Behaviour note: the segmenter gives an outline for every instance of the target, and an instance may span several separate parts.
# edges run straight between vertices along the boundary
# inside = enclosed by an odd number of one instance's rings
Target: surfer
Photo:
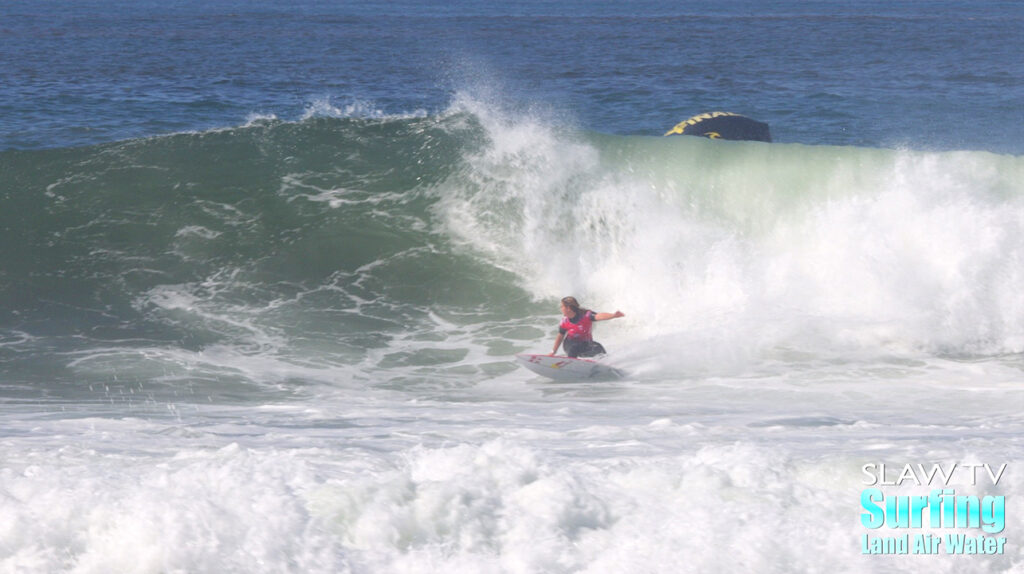
[[[587,309],[583,309],[574,297],[569,296],[561,299],[561,310],[563,318],[559,326],[559,333],[556,339],[553,350],[550,356],[554,356],[564,341],[565,354],[572,358],[581,357],[590,357],[607,353],[602,345],[591,338],[592,322],[624,317],[623,313],[617,310],[613,313],[597,313]]]

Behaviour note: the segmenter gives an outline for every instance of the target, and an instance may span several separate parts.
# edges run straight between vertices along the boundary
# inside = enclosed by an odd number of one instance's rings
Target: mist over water
[[[489,127],[494,144],[469,158],[466,169],[440,186],[442,216],[456,235],[521,277],[521,284],[537,298],[553,298],[559,293],[581,293],[597,307],[621,306],[649,319],[630,323],[631,337],[651,340],[704,328],[719,328],[767,349],[786,347],[810,351],[984,355],[1021,352],[1022,317],[1016,294],[1022,265],[1020,158],[968,152],[943,153],[827,147],[557,133],[527,120],[526,125]]]

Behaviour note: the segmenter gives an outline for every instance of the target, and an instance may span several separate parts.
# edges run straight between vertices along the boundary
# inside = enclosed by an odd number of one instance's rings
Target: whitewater
[[[462,95],[443,113],[385,114],[316,113],[292,122],[264,116],[234,128],[188,132],[73,148],[0,152],[3,302],[0,342],[0,571],[7,572],[954,572],[1021,572],[1022,414],[1019,384],[1024,363],[1024,159],[980,151],[925,151],[603,134]],[[898,470],[905,464],[1007,464],[999,482],[956,483],[957,494],[1005,495],[1005,551],[995,555],[865,555],[861,536],[908,534],[866,529],[861,523],[864,465],[881,463]],[[596,310],[623,309],[627,317],[598,325],[596,334],[628,377],[614,382],[552,383],[514,365],[515,352],[548,352],[556,331],[559,297],[571,294]],[[887,495],[921,494],[913,485],[897,485]],[[937,530],[935,535],[985,534],[977,529]]]

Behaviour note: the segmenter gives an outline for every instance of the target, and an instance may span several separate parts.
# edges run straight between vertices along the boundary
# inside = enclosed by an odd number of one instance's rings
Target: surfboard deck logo
[[[591,359],[576,358],[523,353],[515,356],[518,363],[522,366],[540,375],[557,380],[617,379],[625,376],[622,371]]]

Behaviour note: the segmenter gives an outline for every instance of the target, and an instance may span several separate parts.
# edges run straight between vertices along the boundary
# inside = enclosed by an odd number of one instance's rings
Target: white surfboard
[[[616,379],[625,376],[622,371],[590,359],[524,353],[514,356],[520,365],[536,373],[556,380],[575,381],[591,379]]]

